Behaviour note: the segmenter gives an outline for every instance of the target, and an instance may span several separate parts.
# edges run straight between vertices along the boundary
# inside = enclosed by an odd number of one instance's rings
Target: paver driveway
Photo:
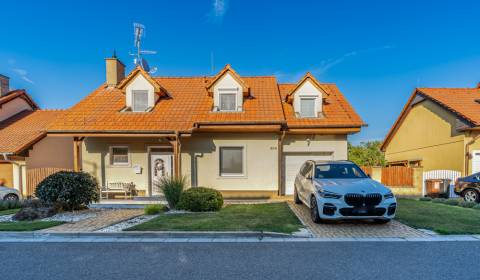
[[[292,202],[288,203],[292,210],[306,227],[317,237],[328,238],[343,238],[366,237],[370,237],[374,238],[379,237],[426,237],[426,234],[394,220],[386,224],[375,224],[370,222],[360,221],[347,221],[331,222],[320,224],[313,223],[310,217],[309,208],[302,204],[298,205]]]

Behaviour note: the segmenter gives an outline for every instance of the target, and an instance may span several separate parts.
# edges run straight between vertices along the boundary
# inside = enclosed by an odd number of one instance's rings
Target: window
[[[137,112],[143,112],[147,111],[148,107],[148,91],[144,90],[133,90],[132,93],[133,102],[132,103],[132,111]]]
[[[129,152],[128,147],[122,146],[113,146],[115,147],[111,147],[110,151],[111,157],[111,165],[120,166],[126,166],[130,164],[129,159]]]
[[[315,167],[315,178],[322,179],[350,179],[363,178],[367,178],[367,175],[357,166],[353,164],[346,164],[337,163],[333,164],[317,164]]]
[[[236,94],[234,93],[222,93],[219,95],[220,99],[220,111],[236,111]]]
[[[220,147],[220,176],[239,176],[244,175],[244,147]]]
[[[301,98],[300,101],[300,116],[303,117],[316,117],[315,102],[315,98]]]

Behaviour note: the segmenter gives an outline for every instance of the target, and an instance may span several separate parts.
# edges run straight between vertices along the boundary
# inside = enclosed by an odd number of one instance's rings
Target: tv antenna
[[[157,53],[156,51],[148,50],[142,50],[141,47],[142,39],[145,38],[145,26],[139,23],[135,23],[133,24],[134,28],[134,46],[136,49],[136,53],[130,53],[131,56],[134,56],[134,64],[141,67],[147,72],[151,74],[155,73],[158,69],[156,67],[150,68],[145,58],[143,58],[143,55],[152,55]]]

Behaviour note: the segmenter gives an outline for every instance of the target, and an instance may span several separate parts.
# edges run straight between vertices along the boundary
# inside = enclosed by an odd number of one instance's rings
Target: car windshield
[[[320,179],[335,179],[333,178],[344,179],[367,178],[365,174],[359,167],[354,164],[340,164],[334,163],[336,164],[316,164],[315,169],[315,178]]]

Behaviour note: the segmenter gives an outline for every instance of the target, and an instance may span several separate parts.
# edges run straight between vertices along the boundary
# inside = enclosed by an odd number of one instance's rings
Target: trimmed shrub
[[[480,204],[476,204],[473,208],[473,209],[480,210]]]
[[[39,183],[35,191],[35,196],[39,198],[43,202],[49,204],[59,204],[64,210],[77,210],[86,207],[90,202],[98,201],[99,197],[99,189],[96,181],[90,174],[82,172],[61,171],[49,176]]]
[[[155,185],[164,193],[164,195],[170,209],[175,209],[186,186],[186,177],[174,177],[167,176],[162,178],[158,184]]]
[[[446,199],[444,198],[435,198],[431,200],[433,201],[431,202],[436,203],[445,203]]]
[[[144,211],[145,215],[153,215],[158,214],[164,211],[165,207],[165,206],[158,204],[152,204],[145,206]]]
[[[0,201],[0,211],[4,210],[13,209],[21,208],[22,206],[22,201],[18,200],[8,200],[6,201]]]
[[[195,187],[189,189],[183,193],[180,199],[178,206],[181,209],[197,212],[212,211],[216,211],[220,210],[223,205],[223,198],[222,194],[218,191],[214,189],[202,187]]]
[[[472,208],[478,204],[476,202],[472,202],[462,201],[459,204],[459,206],[466,208]]]
[[[420,196],[419,201],[432,201],[432,198],[430,197],[421,197]]]
[[[459,205],[460,201],[458,199],[452,198],[451,199],[447,199],[444,203],[448,205],[456,206]]]

